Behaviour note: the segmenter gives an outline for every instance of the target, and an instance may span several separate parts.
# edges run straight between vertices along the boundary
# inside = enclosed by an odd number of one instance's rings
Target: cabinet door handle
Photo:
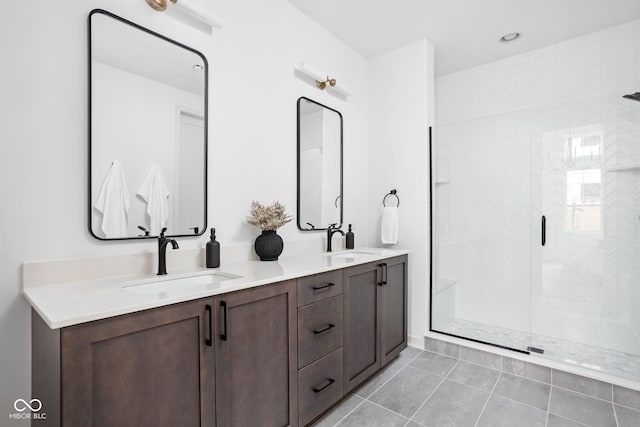
[[[205,307],[205,308],[207,312],[208,322],[208,330],[207,337],[205,341],[206,346],[212,346],[212,306],[208,304]]]
[[[546,242],[546,216],[543,215],[541,218],[541,245],[544,246],[545,246]]]
[[[320,387],[313,387],[314,394],[315,393],[319,393],[323,391],[336,381],[335,380],[331,378],[328,378],[328,382],[324,385]]]
[[[388,273],[388,267],[387,263],[384,263],[382,264],[383,268],[383,285],[387,285]]]
[[[227,304],[224,300],[219,303],[223,310],[223,331],[220,336],[220,340],[227,341]]]
[[[315,286],[311,288],[315,291],[316,291],[324,289],[327,289],[336,285],[333,283],[327,283],[327,284],[320,286]]]
[[[333,324],[328,324],[328,326],[322,329],[318,330],[313,330],[313,333],[317,335],[317,334],[321,334],[328,331],[336,326]]]
[[[385,283],[384,284],[383,272],[384,264],[378,264],[379,269],[379,279],[378,284],[379,286],[383,286]]]

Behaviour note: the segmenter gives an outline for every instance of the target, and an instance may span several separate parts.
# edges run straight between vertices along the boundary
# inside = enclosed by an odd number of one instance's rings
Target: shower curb
[[[625,406],[640,411],[640,383],[638,389],[631,388],[573,373],[566,370],[548,367],[543,365],[514,358],[505,355],[439,339],[429,336],[424,338],[424,350],[436,353],[463,361],[493,369],[503,373],[517,376],[567,390],[618,405]]]

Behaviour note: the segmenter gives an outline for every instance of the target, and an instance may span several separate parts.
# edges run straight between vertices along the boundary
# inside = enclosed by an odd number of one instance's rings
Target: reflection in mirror
[[[207,93],[208,66],[205,57],[198,52],[105,11],[95,9],[89,16],[90,36],[90,160],[90,232],[98,239],[144,238],[158,236],[162,227],[166,227],[170,236],[200,235],[206,230]]]
[[[342,225],[342,115],[337,111],[302,96],[298,101],[298,209],[298,228],[303,231],[326,230],[330,224]]]

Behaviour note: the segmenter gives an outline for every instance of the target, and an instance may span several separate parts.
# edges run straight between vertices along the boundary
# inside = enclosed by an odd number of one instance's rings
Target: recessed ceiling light
[[[194,64],[193,67],[194,70],[198,70],[199,71],[204,69],[203,65],[199,64]]]
[[[519,38],[521,34],[517,32],[512,32],[514,33],[509,33],[501,37],[500,41],[503,42],[510,42],[515,40]]]

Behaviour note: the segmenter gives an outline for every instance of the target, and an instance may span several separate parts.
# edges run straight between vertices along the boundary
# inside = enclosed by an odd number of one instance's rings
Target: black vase
[[[279,256],[283,251],[284,246],[282,238],[277,234],[275,230],[264,230],[261,235],[256,238],[254,246],[255,250],[261,261],[277,261]]]

